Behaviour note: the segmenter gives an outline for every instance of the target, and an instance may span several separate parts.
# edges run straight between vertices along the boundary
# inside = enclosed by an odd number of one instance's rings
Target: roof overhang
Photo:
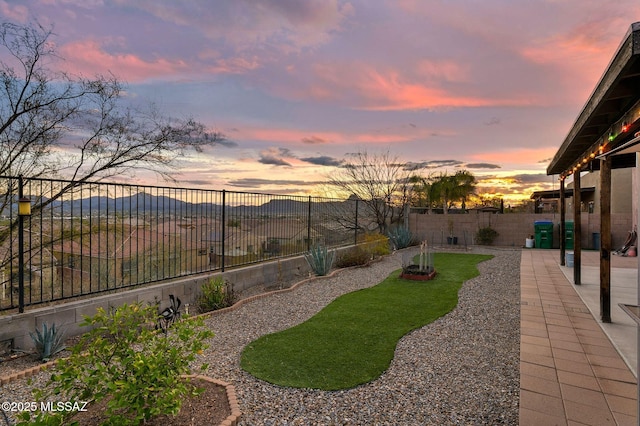
[[[615,149],[631,139],[640,128],[640,21],[632,24],[605,72],[586,103],[568,134],[547,168],[547,175],[565,175],[583,167],[595,159],[596,155]]]
[[[560,190],[545,190],[543,191],[537,191],[533,192],[530,198],[534,200],[547,199],[560,199]],[[589,194],[595,192],[595,187],[588,187],[586,188],[581,188],[580,193],[583,194]],[[573,197],[573,188],[566,188],[564,193],[565,198]]]

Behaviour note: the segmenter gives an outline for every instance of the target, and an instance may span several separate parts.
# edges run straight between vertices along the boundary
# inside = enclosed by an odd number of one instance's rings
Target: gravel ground
[[[210,363],[208,375],[234,384],[242,413],[241,425],[477,425],[518,424],[519,376],[520,250],[474,248],[472,252],[494,254],[494,258],[479,265],[480,275],[464,284],[459,295],[459,304],[453,311],[434,322],[403,337],[399,342],[390,368],[377,380],[346,391],[325,391],[285,388],[268,384],[242,371],[239,366],[240,355],[244,346],[260,336],[293,326],[311,317],[339,295],[378,284],[393,270],[400,268],[402,254],[396,253],[366,267],[340,271],[332,276],[313,280],[300,285],[293,291],[275,294],[246,303],[238,309],[208,317],[206,322],[216,334],[200,362]],[[4,385],[0,390],[0,401],[31,401],[25,379]],[[34,377],[36,386],[45,380],[46,372]]]
[[[481,275],[463,285],[459,297],[459,304],[452,312],[427,326],[409,333],[399,341],[394,359],[389,369],[377,380],[350,390],[332,392],[278,387],[254,378],[239,368],[240,354],[244,346],[259,336],[287,328],[306,320],[339,295],[377,284],[391,272],[401,266],[401,254],[397,253],[367,267],[341,271],[331,277],[315,280],[294,290],[254,301],[229,314],[213,316],[206,321],[216,333],[209,351],[210,375],[235,384],[242,412],[241,425],[399,425],[518,424],[519,384],[519,350],[520,250],[473,250],[496,255],[493,259],[479,265]]]

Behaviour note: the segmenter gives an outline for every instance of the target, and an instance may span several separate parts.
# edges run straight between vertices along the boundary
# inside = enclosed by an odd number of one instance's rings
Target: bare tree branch
[[[346,197],[356,198],[363,203],[368,216],[376,225],[380,233],[386,234],[388,227],[393,224],[398,223],[403,217],[406,204],[409,200],[412,185],[410,177],[416,171],[405,163],[400,162],[387,151],[380,154],[370,154],[364,150],[353,155],[351,159],[347,160],[339,170],[328,177],[328,183],[337,192]]]
[[[3,22],[0,26],[0,78],[0,176],[25,176],[25,183],[31,178],[64,178],[74,181],[32,207],[35,213],[78,185],[138,170],[151,170],[167,179],[172,179],[176,159],[186,155],[190,151],[201,152],[203,148],[224,141],[224,135],[207,131],[204,125],[191,119],[176,119],[164,117],[151,104],[147,111],[135,110],[124,104],[123,84],[112,75],[91,78],[75,77],[52,68],[58,58],[52,41],[53,32],[37,23],[26,25]],[[0,203],[12,203],[11,194],[15,193],[8,190]]]

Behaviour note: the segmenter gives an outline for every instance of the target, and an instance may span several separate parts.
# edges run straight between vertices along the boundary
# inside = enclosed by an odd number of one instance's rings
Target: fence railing
[[[34,179],[0,176],[0,311],[18,308],[20,312],[27,306],[93,294],[243,265],[303,253],[316,244],[333,247],[355,243],[363,223],[357,200],[343,200],[315,197],[104,183],[86,183],[49,179]],[[31,214],[19,214],[19,199],[31,207]]]

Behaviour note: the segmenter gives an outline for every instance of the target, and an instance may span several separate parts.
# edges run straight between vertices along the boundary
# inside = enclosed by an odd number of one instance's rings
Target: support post
[[[574,281],[574,285],[581,285],[581,239],[582,241],[581,232],[581,185],[580,172],[578,169],[574,174],[574,187],[573,191],[574,195],[573,199],[574,203]]]
[[[600,160],[600,305],[601,319],[603,323],[611,323],[611,297],[610,293],[611,275],[611,262],[610,258],[611,248],[611,211],[610,207],[611,197],[611,157],[609,156]]]
[[[560,265],[565,266],[566,246],[566,216],[565,185],[565,179],[561,177],[560,182],[560,189],[559,194],[560,200],[559,204],[560,214]]]

